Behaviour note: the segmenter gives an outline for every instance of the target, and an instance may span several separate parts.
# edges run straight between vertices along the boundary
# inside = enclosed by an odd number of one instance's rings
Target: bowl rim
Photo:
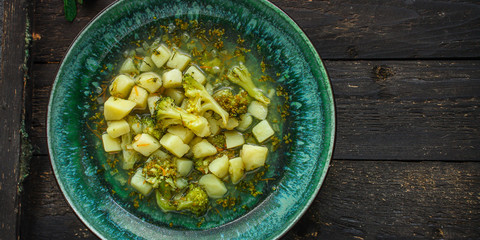
[[[333,93],[331,80],[323,60],[307,35],[293,19],[293,18],[280,8],[268,0],[255,0],[268,6],[273,10],[296,31],[299,32],[301,37],[312,52],[314,58],[320,67],[320,72],[327,77],[323,80],[326,87],[325,91],[329,101],[327,104],[330,112],[329,125],[325,125],[325,129],[330,129],[330,133],[328,137],[329,141],[325,143],[329,146],[326,156],[326,161],[319,180],[314,191],[305,205],[288,224],[285,228],[270,239],[278,239],[283,236],[296,224],[309,208],[318,194],[327,174],[333,154],[336,137],[336,105]],[[102,239],[107,239],[101,233],[80,214],[76,206],[72,203],[70,196],[66,192],[65,186],[60,179],[57,166],[54,160],[50,134],[50,119],[54,94],[57,88],[59,76],[59,72],[63,67],[65,59],[71,54],[71,50],[79,39],[91,28],[94,22],[115,6],[121,4],[127,0],[116,0],[109,4],[94,16],[79,32],[71,42],[56,71],[56,75],[50,93],[46,119],[46,129],[48,153],[55,179],[61,191],[63,196],[75,214],[88,229],[98,237]],[[316,79],[317,84],[323,81],[320,79]]]

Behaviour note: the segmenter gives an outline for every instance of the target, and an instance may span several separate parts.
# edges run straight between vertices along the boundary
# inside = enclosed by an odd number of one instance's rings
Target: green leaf
[[[64,4],[64,7],[65,17],[68,21],[72,21],[75,19],[77,12],[76,5],[76,1],[74,0],[63,0]]]
[[[76,1],[80,4],[83,4],[83,0],[78,0]]]

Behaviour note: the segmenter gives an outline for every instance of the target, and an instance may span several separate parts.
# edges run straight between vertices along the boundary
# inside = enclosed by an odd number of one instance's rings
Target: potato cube
[[[144,57],[144,59],[140,62],[139,69],[142,72],[146,72],[151,71],[153,70],[155,65],[151,58],[147,56],[148,57]]]
[[[122,65],[119,72],[125,74],[132,76],[136,75],[140,71],[138,71],[132,58],[127,58]]]
[[[183,71],[187,65],[188,65],[191,60],[190,56],[176,49],[173,49],[173,52],[171,56],[166,65],[168,66],[166,67],[177,69],[181,71]]]
[[[244,144],[242,149],[240,153],[240,157],[241,157],[243,161],[245,166],[245,170],[248,171],[255,169],[264,165],[267,158],[268,150],[266,147]]]
[[[165,63],[169,60],[172,53],[168,47],[164,44],[161,44],[158,48],[154,50],[152,56],[151,54],[151,59],[158,68],[162,67]]]
[[[186,159],[177,159],[176,161],[177,171],[181,177],[186,176],[190,173],[193,168],[193,161]]]
[[[151,192],[153,188],[151,184],[147,182],[142,172],[143,170],[144,169],[140,168],[138,169],[137,169],[135,174],[132,177],[130,181],[131,186],[137,190],[140,193],[145,196],[149,195]]]
[[[192,148],[194,148],[192,147],[203,140],[203,138],[196,136],[190,141],[189,146]]]
[[[133,150],[123,149],[122,152],[123,157],[122,162],[122,168],[126,170],[128,170],[132,169],[137,160],[139,159],[138,154],[137,152]]]
[[[113,97],[109,97],[109,98],[104,104],[104,114],[105,120],[109,121],[112,120],[120,120],[127,116],[136,105],[136,103],[128,100],[126,100],[119,98]]]
[[[238,130],[241,131],[246,131],[250,126],[253,121],[253,120],[252,116],[248,113],[244,114],[243,113],[240,117],[239,125],[235,128]]]
[[[175,104],[178,106],[180,106],[182,102],[185,98],[185,94],[184,94],[183,90],[175,88],[167,88],[164,93],[164,95],[173,99]]]
[[[102,138],[104,149],[107,152],[117,152],[122,150],[121,147],[121,143],[120,139],[116,138],[113,138],[107,134],[103,134],[102,137]]]
[[[229,167],[229,161],[228,156],[224,155],[223,157],[217,158],[210,163],[209,166],[209,171],[216,176],[220,178],[221,178],[225,177],[228,173]]]
[[[185,74],[189,74],[198,82],[203,85],[206,81],[206,78],[202,71],[197,67],[192,65],[186,70]]]
[[[195,158],[201,158],[214,155],[217,153],[217,149],[210,143],[207,140],[203,139],[203,140],[192,147],[192,151],[194,155]]]
[[[123,120],[112,121],[108,121],[107,123],[108,127],[107,128],[107,132],[112,138],[116,138],[130,132],[130,127],[126,120],[121,119]]]
[[[243,135],[243,134],[237,131],[227,131],[224,133],[225,137],[226,145],[227,149],[229,149],[237,147],[243,145],[245,142]]]
[[[182,178],[177,178],[175,181],[175,186],[180,189],[183,189],[188,186],[188,181],[186,179]]]
[[[199,185],[203,187],[206,191],[208,196],[211,198],[220,198],[224,196],[227,191],[227,189],[222,181],[214,175],[212,174],[208,174],[203,176],[199,179]]]
[[[274,135],[274,131],[271,127],[267,120],[263,120],[255,126],[252,130],[253,135],[254,135],[259,143],[263,142],[264,141]]]
[[[241,157],[237,157],[229,160],[229,172],[232,183],[235,184],[239,182],[242,178],[244,174],[245,167],[243,161]]]
[[[136,85],[132,88],[132,90],[129,96],[128,100],[136,103],[135,109],[139,109],[142,110],[146,109],[147,104],[148,92],[148,91],[143,88]]]
[[[160,141],[160,143],[163,147],[176,156],[180,158],[188,152],[190,148],[189,145],[185,144],[181,139],[181,138],[171,133],[168,133],[164,135]]]
[[[155,94],[150,94],[147,99],[147,104],[149,111],[153,117],[155,111],[156,103],[161,97],[159,95]]]
[[[167,153],[161,150],[157,150],[151,154],[150,157],[155,158],[161,160],[170,160],[171,158],[171,156]]]
[[[135,84],[134,80],[128,76],[122,74],[115,77],[113,81],[109,87],[109,91],[111,95],[112,96],[121,98],[125,98],[129,95],[132,88]]]
[[[268,107],[264,104],[257,101],[252,101],[249,106],[248,109],[248,113],[249,113],[256,118],[262,120],[266,119],[266,117],[268,113]]]
[[[229,118],[226,125],[224,127],[223,124],[222,119],[218,120],[218,124],[228,130],[232,130],[239,125],[239,121],[235,118]]]
[[[180,125],[174,125],[176,126],[172,126],[167,129],[168,132],[173,134],[177,136],[186,144],[188,144],[193,138],[195,136],[193,132],[187,128],[184,127]]]
[[[132,144],[134,150],[135,150],[143,155],[148,157],[149,156],[159,148],[160,148],[160,143],[152,136],[148,134],[143,133],[135,136],[134,141]]]
[[[210,127],[210,131],[212,135],[216,135],[218,134],[220,130],[221,120],[219,121],[215,119],[212,117],[207,117],[207,121],[208,121]]]
[[[183,78],[182,73],[180,70],[176,69],[172,69],[163,73],[163,86],[166,88],[177,88],[182,86],[182,80]]]
[[[147,73],[143,73],[136,78],[135,83],[144,88],[151,93],[153,93],[157,91],[162,85],[162,80],[160,76],[153,72],[145,72]]]

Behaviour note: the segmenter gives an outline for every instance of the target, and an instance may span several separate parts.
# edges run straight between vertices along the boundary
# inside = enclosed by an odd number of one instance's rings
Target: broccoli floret
[[[199,186],[197,185],[190,185],[189,189],[187,193],[184,197],[180,198],[178,202],[177,209],[178,211],[183,210],[188,210],[195,214],[200,215],[204,214],[207,210],[209,201],[207,193]]]
[[[248,108],[249,101],[247,95],[248,97],[248,93],[244,91],[239,92],[238,94],[234,95],[230,89],[223,89],[214,94],[214,97],[221,107],[227,111],[231,117],[236,117],[247,112]]]
[[[146,133],[156,138],[156,139],[160,139],[163,136],[164,132],[157,123],[155,119],[147,116],[148,117],[143,117],[141,120],[141,122],[143,126],[143,133]]]
[[[158,122],[167,121],[173,119],[181,120],[182,124],[194,132],[197,136],[201,137],[205,137],[210,135],[210,130],[208,122],[206,118],[190,113],[179,107],[175,106],[173,99],[167,97],[163,97],[157,101],[155,109],[155,115]]]
[[[195,80],[192,76],[188,74],[184,76],[183,82],[183,86],[185,91],[185,96],[189,98],[189,110],[196,112],[202,115],[207,111],[210,110],[216,113],[221,116],[224,126],[227,124],[229,115],[227,111],[225,111],[207,91],[204,86]]]
[[[251,76],[246,66],[241,63],[239,65],[234,67],[228,72],[227,77],[230,81],[238,85],[248,92],[249,95],[260,102],[261,102],[267,105],[270,103],[270,99],[268,98],[257,88],[256,87],[252,81]]]
[[[224,149],[226,148],[226,144],[225,135],[223,134],[219,134],[214,136],[208,139],[210,143],[214,145],[217,149]]]
[[[166,212],[171,211],[175,211],[176,209],[176,207],[166,198],[157,190],[156,193],[156,198],[157,204],[162,210],[162,211]]]

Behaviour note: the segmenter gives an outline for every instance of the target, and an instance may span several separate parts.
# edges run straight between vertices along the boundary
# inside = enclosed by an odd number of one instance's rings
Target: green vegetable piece
[[[241,63],[240,62],[239,66],[234,67],[228,72],[227,77],[231,82],[236,84],[243,88],[244,90],[248,92],[249,95],[260,102],[261,102],[267,105],[270,104],[270,99],[268,98],[257,88],[256,87],[252,81],[251,76],[246,66]]]
[[[71,21],[73,21],[75,18],[77,13],[76,2],[75,0],[63,0],[64,4],[64,8],[65,16],[66,20]]]
[[[209,200],[207,194],[200,186],[190,185],[189,189],[185,197],[181,198],[180,199],[178,203],[177,208],[178,211],[185,210],[191,211],[193,213],[197,215],[201,215],[205,213],[208,207]]]
[[[221,107],[227,111],[231,117],[236,117],[247,112],[248,108],[249,101],[248,98],[248,93],[244,91],[239,92],[238,94],[234,95],[230,89],[223,89],[214,94],[214,96],[215,100],[219,103]]]
[[[157,204],[160,208],[162,211],[166,212],[171,211],[175,211],[176,209],[176,207],[170,203],[170,201],[161,194],[160,191],[156,191],[156,198]]]

